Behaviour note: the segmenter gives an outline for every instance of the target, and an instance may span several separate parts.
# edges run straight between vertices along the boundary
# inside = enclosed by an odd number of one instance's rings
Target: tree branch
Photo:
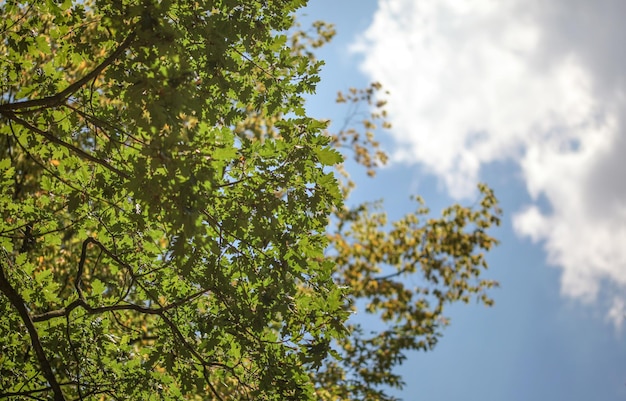
[[[78,307],[81,307],[86,310],[88,314],[98,314],[115,311],[134,311],[145,314],[157,315],[161,316],[166,311],[175,308],[184,304],[204,293],[208,291],[202,291],[162,307],[156,308],[150,308],[128,303],[126,304],[119,304],[96,307],[90,306],[85,300],[81,299],[75,300],[65,307],[60,309],[31,316],[32,322],[41,322],[60,317],[66,317],[70,312]]]
[[[410,266],[407,266],[403,268],[394,273],[391,273],[387,275],[378,277],[373,277],[370,279],[377,281],[384,281],[389,280],[389,279],[398,277],[411,271]]]
[[[54,394],[54,401],[66,401],[60,386],[55,376],[51,366],[47,358],[36,329],[29,313],[21,296],[12,286],[5,275],[4,268],[4,264],[0,262],[0,290],[9,300],[13,306],[18,312],[29,334],[33,348],[35,352],[44,376],[48,382]]]
[[[93,162],[100,165],[122,177],[128,179],[128,175],[105,161],[93,156],[79,148],[58,138],[47,132],[33,125],[19,117],[12,111],[0,111],[0,113],[6,116],[10,120],[14,121],[27,129],[40,135],[47,139],[51,142],[62,146],[73,152],[82,158]]]
[[[38,99],[29,100],[12,103],[0,104],[0,114],[8,112],[36,107],[53,107],[62,103],[74,93],[92,79],[95,79],[102,71],[116,60],[130,45],[136,36],[136,32],[131,32],[125,40],[106,58],[95,68],[83,77],[70,85],[62,91],[54,95]]]
[[[32,322],[40,322],[59,317],[66,317],[70,312],[78,307],[81,307],[86,310],[88,314],[99,314],[114,311],[134,311],[146,314],[160,315],[164,312],[162,308],[148,308],[133,304],[122,304],[110,305],[99,307],[92,307],[84,300],[78,299],[70,303],[67,307],[32,316]]]
[[[49,387],[45,387],[43,388],[38,388],[31,390],[24,390],[13,392],[8,392],[0,393],[0,398],[18,397],[21,396],[27,397],[35,399],[42,399],[33,395],[39,393],[44,393],[49,391],[52,389]],[[61,383],[60,386],[68,385],[74,383]]]
[[[207,289],[203,289],[169,304],[155,308],[143,307],[135,304],[127,303],[95,307],[90,306],[86,300],[81,287],[88,246],[91,244],[97,245],[104,253],[129,271],[132,277],[134,277],[131,267],[120,259],[95,238],[89,237],[83,241],[80,258],[74,284],[77,293],[79,298],[75,300],[65,307],[60,309],[38,314],[31,317],[33,322],[41,322],[60,317],[68,317],[71,311],[78,307],[82,307],[89,314],[99,314],[107,312],[120,311],[134,311],[145,314],[159,315],[162,316],[165,311],[181,306],[210,291]],[[121,298],[118,302],[122,301]]]
[[[218,362],[209,362],[189,343],[176,325],[167,315],[167,311],[185,304],[211,290],[203,289],[195,292],[168,305],[161,305],[157,308],[144,307],[134,304],[117,304],[98,307],[93,307],[88,304],[84,296],[81,286],[89,243],[97,245],[103,252],[130,271],[132,276],[132,269],[95,238],[89,237],[83,241],[79,263],[74,285],[79,298],[75,300],[65,307],[60,309],[32,316],[29,315],[22,301],[21,306],[36,337],[37,333],[33,322],[41,322],[60,317],[68,317],[73,310],[80,306],[89,314],[99,314],[107,312],[124,311],[134,311],[145,314],[158,315],[170,329],[172,333],[193,356],[202,364],[205,377],[216,398],[220,400],[223,399],[209,381],[206,370],[209,367],[220,367],[224,369],[231,370],[228,366]],[[5,282],[4,273],[0,270],[2,274],[0,278],[0,291],[5,292]],[[39,357],[39,348],[43,356],[43,350],[37,337],[38,349],[34,342],[32,343]],[[55,390],[55,401],[64,401],[64,398],[58,398]],[[52,371],[44,356],[45,361],[52,376]],[[60,393],[60,386],[55,382],[57,387]],[[55,385],[49,380],[53,389]],[[16,292],[15,296],[21,300]]]

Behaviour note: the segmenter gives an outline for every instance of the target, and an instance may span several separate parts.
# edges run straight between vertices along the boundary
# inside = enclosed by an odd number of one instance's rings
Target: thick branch
[[[66,317],[73,310],[78,307],[81,307],[86,310],[88,314],[99,314],[112,311],[134,311],[146,314],[150,314],[159,315],[163,313],[163,308],[148,308],[133,304],[120,304],[97,307],[91,307],[84,299],[77,299],[64,308],[59,309],[32,316],[32,322],[41,322],[60,317]]]
[[[188,296],[166,305],[156,308],[143,307],[135,304],[127,303],[95,307],[90,306],[86,300],[82,288],[82,280],[89,244],[93,244],[99,247],[105,254],[125,268],[134,276],[131,267],[120,259],[100,242],[93,237],[89,237],[82,242],[80,258],[74,284],[78,298],[63,308],[32,316],[32,322],[40,322],[49,320],[55,318],[68,316],[71,311],[80,306],[90,314],[98,314],[115,311],[133,311],[145,314],[161,315],[166,311],[183,305],[208,292],[207,289],[200,290]],[[118,302],[122,302],[121,298]]]
[[[84,309],[90,314],[98,314],[115,311],[134,311],[145,314],[157,315],[161,315],[166,311],[178,307],[187,303],[208,291],[209,290],[203,290],[167,305],[157,308],[150,308],[128,303],[110,305],[98,307],[92,307],[83,299],[78,299],[72,302],[66,307],[59,309],[32,316],[32,322],[40,322],[59,317],[65,317],[73,310],[78,307],[82,307]]]
[[[82,288],[82,277],[84,273],[88,249],[90,244],[96,245],[107,255],[130,271],[132,276],[132,271],[131,267],[120,259],[95,238],[89,237],[83,241],[80,258],[74,284],[79,298],[75,300],[65,307],[60,309],[47,312],[42,314],[31,316],[25,311],[31,326],[34,331],[34,326],[33,322],[41,322],[60,317],[68,317],[71,311],[79,307],[83,308],[89,314],[99,314],[107,312],[124,311],[133,311],[144,314],[158,315],[170,329],[172,333],[183,345],[202,365],[205,372],[205,377],[214,394],[217,399],[222,399],[219,394],[212,385],[206,375],[206,369],[211,366],[218,366],[224,369],[230,369],[228,366],[221,363],[208,361],[192,346],[188,342],[175,323],[171,321],[167,315],[167,311],[183,305],[201,296],[209,291],[208,289],[203,289],[167,305],[161,305],[157,308],[145,307],[130,303],[118,304],[97,307],[93,307],[88,304],[85,298]],[[0,290],[5,289],[0,286]]]
[[[30,315],[20,294],[12,287],[5,274],[3,263],[0,263],[0,290],[9,300],[13,306],[18,312],[29,334],[33,348],[35,352],[44,376],[49,383],[54,394],[54,401],[64,401],[66,400],[59,384],[52,370],[52,368],[47,358],[36,329]]]
[[[8,103],[0,105],[0,114],[7,112],[36,107],[54,107],[64,102],[74,93],[87,83],[97,77],[102,71],[116,60],[130,45],[137,35],[133,32],[118,46],[118,48],[106,58],[95,68],[85,76],[70,85],[62,91],[54,95],[38,99],[29,100],[12,103]]]

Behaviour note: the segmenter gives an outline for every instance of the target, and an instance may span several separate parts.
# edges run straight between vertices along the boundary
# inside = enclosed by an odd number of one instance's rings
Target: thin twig
[[[96,157],[69,143],[68,143],[41,129],[20,118],[16,114],[11,111],[0,112],[9,119],[21,125],[27,129],[42,136],[51,142],[62,146],[73,152],[82,158],[98,164],[115,173],[119,176],[128,179],[128,175],[115,167],[114,167],[107,162]]]

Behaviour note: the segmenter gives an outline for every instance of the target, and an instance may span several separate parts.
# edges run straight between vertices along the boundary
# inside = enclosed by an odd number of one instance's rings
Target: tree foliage
[[[0,5],[1,54],[0,158],[0,398],[69,400],[132,399],[298,400],[388,399],[380,385],[401,386],[401,379],[391,369],[403,360],[406,350],[432,348],[446,323],[443,313],[445,304],[474,297],[492,303],[484,291],[495,283],[478,279],[486,265],[482,253],[496,242],[486,231],[500,220],[494,196],[486,186],[478,209],[453,206],[439,218],[427,218],[427,210],[418,201],[417,211],[390,225],[377,204],[345,206],[353,183],[341,165],[343,152],[367,168],[371,176],[386,157],[372,137],[377,124],[385,125],[384,102],[375,99],[379,85],[338,95],[338,102],[354,108],[363,103],[373,108],[370,116],[355,127],[349,123],[336,133],[327,132],[327,123],[306,116],[303,95],[313,93],[321,64],[313,51],[333,36],[332,26],[315,22],[312,33],[297,27],[293,14],[305,0],[216,0],[194,1],[118,0],[5,2]],[[385,322],[385,329],[372,335],[349,318],[359,304]],[[408,286],[407,276],[419,281],[417,288]]]

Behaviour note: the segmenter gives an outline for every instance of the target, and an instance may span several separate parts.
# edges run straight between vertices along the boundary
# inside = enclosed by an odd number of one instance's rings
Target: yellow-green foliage
[[[302,94],[313,93],[320,65],[312,51],[333,37],[333,27],[316,22],[313,35],[296,27],[293,14],[305,0],[197,1],[118,0],[5,2],[0,4],[0,74],[3,94],[0,107],[0,398],[69,400],[234,399],[261,400],[386,399],[378,384],[401,384],[392,371],[408,349],[431,348],[444,322],[443,305],[475,295],[490,303],[483,291],[494,284],[477,278],[486,266],[481,252],[496,243],[485,231],[499,219],[494,197],[486,187],[479,210],[454,206],[440,219],[422,219],[423,209],[389,226],[383,214],[364,205],[349,210],[343,205],[353,185],[341,166],[342,154],[352,155],[374,175],[375,168],[387,159],[372,136],[378,123],[385,127],[384,103],[374,100],[380,85],[338,96],[338,102],[369,103],[374,109],[361,130],[348,127],[334,134],[326,131],[327,124],[306,116]],[[368,311],[379,315],[388,328],[372,338],[347,322],[356,300],[366,299]],[[419,288],[408,288],[402,278],[418,276]],[[337,181],[332,166],[344,177]]]

